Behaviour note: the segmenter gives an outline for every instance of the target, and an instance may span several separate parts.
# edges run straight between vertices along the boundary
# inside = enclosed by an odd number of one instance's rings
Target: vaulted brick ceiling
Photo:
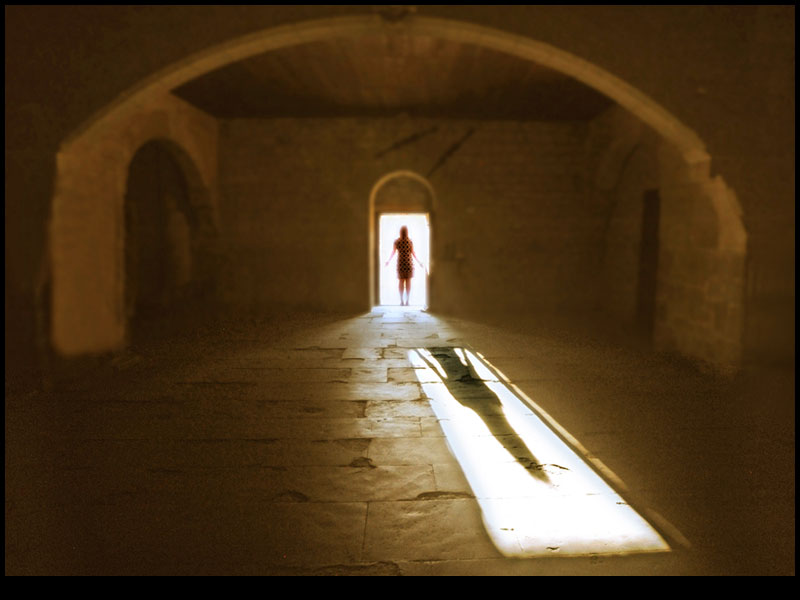
[[[582,120],[592,118],[610,105],[610,100],[574,79],[531,62],[492,50],[424,36],[392,35],[383,33],[354,39],[338,39],[283,48],[234,63],[195,79],[175,90],[175,94],[218,118],[319,117],[354,116],[390,116],[404,112],[412,116],[488,119],[555,120]]]

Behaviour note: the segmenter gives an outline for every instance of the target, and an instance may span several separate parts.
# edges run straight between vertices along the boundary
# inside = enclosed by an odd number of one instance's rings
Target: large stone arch
[[[631,112],[673,144],[690,164],[703,163],[709,159],[704,143],[696,134],[651,98],[612,74],[582,58],[545,43],[495,29],[448,19],[413,16],[396,23],[388,23],[379,16],[352,16],[321,19],[281,26],[250,34],[194,54],[179,62],[157,72],[135,85],[97,113],[65,139],[62,148],[66,149],[110,119],[114,120],[127,113],[138,110],[152,98],[161,95],[203,74],[233,62],[276,49],[306,43],[342,37],[354,37],[372,32],[377,28],[401,28],[409,35],[427,35],[450,41],[479,46],[533,61],[568,75],[598,90]]]
[[[720,300],[709,300],[707,310],[698,312],[707,330],[724,329],[723,352],[703,341],[709,331],[691,332],[696,327],[668,301],[661,306],[662,335],[657,336],[664,348],[678,351],[709,362],[731,364],[740,361],[743,308],[739,297],[744,286],[743,266],[745,262],[747,238],[737,197],[720,177],[711,177],[710,158],[702,139],[653,99],[609,72],[580,57],[545,43],[491,28],[448,19],[412,16],[393,23],[373,15],[320,19],[275,27],[244,36],[187,57],[139,82],[92,117],[63,141],[59,154],[53,232],[61,231],[61,211],[71,212],[63,192],[71,165],[69,157],[79,155],[81,147],[122,123],[129,123],[169,96],[169,91],[200,75],[233,62],[283,47],[341,37],[354,37],[383,28],[399,28],[408,35],[418,34],[488,48],[535,62],[568,75],[603,93],[664,139],[667,150],[663,163],[675,197],[702,208],[695,212],[705,231],[701,236],[704,252],[713,254],[713,258],[704,257],[703,261],[713,273],[719,265],[724,272],[717,287],[738,288]],[[58,347],[74,352],[113,347],[119,343],[117,333],[98,335],[90,342],[67,342],[67,336],[54,332]],[[695,281],[688,281],[679,273],[674,277],[668,277],[664,286],[674,290],[683,286],[688,290],[697,288]],[[54,286],[58,295],[58,285],[68,277],[68,270],[59,274],[54,264]],[[106,311],[115,309],[112,295],[101,303]],[[691,292],[677,294],[683,304],[693,301]],[[697,236],[691,231],[682,234],[689,242]],[[60,248],[53,247],[54,256],[59,256]],[[99,224],[98,213],[90,215]]]

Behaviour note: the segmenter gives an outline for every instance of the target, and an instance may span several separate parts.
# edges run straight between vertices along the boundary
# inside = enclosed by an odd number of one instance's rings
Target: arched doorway
[[[135,343],[145,327],[166,316],[188,316],[208,294],[210,270],[207,255],[214,228],[209,219],[209,210],[201,192],[193,184],[191,161],[175,144],[165,140],[153,140],[141,146],[130,161],[124,200],[124,303],[128,340]]]
[[[428,278],[430,259],[430,230],[428,213],[381,213],[379,217],[378,230],[378,245],[379,285],[378,304],[395,306],[399,304],[415,309],[425,309],[428,305]],[[402,261],[411,263],[412,273],[405,288],[399,284],[397,271],[402,260],[394,245],[400,237],[404,228],[413,250],[411,260]],[[392,260],[397,262],[392,265]]]
[[[433,189],[427,179],[411,171],[399,170],[383,176],[373,187],[369,198],[370,282],[370,305],[374,306],[383,303],[395,303],[386,299],[386,293],[381,293],[382,278],[391,278],[391,272],[386,270],[385,263],[392,248],[381,248],[381,217],[392,215],[414,215],[414,221],[420,221],[419,229],[414,231],[416,235],[427,235],[427,240],[419,240],[419,245],[428,247],[424,263],[428,272],[419,271],[411,284],[418,289],[423,285],[424,295],[414,297],[419,298],[420,306],[431,306],[433,295],[433,263],[435,262],[432,242],[435,217],[435,197]],[[399,233],[395,228],[400,222],[387,218],[385,237]]]
[[[137,151],[130,165],[124,206],[125,236],[125,311],[130,333],[133,337],[143,321],[151,320],[169,309],[174,305],[192,277],[191,224],[195,220],[189,201],[187,185],[179,166],[164,145],[157,142],[149,142]]]

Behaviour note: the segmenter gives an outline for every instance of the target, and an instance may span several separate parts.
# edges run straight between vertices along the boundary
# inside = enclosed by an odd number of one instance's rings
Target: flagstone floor
[[[264,322],[245,321],[154,342],[32,393],[6,392],[6,574],[323,575],[642,575],[794,574],[794,371],[746,372],[729,381],[701,374],[690,366],[593,335],[523,322],[515,330],[387,306],[356,316],[292,316]],[[464,347],[479,352],[577,441],[587,456],[605,465],[607,478],[668,541],[671,553],[504,558],[487,534],[477,499],[452,452],[409,359],[409,348]]]

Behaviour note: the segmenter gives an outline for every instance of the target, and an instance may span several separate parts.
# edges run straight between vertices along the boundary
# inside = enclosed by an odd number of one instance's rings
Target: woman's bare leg
[[[401,302],[401,305],[407,305],[410,292],[410,279],[399,279],[399,290]],[[404,290],[406,292],[405,301],[404,298]]]

